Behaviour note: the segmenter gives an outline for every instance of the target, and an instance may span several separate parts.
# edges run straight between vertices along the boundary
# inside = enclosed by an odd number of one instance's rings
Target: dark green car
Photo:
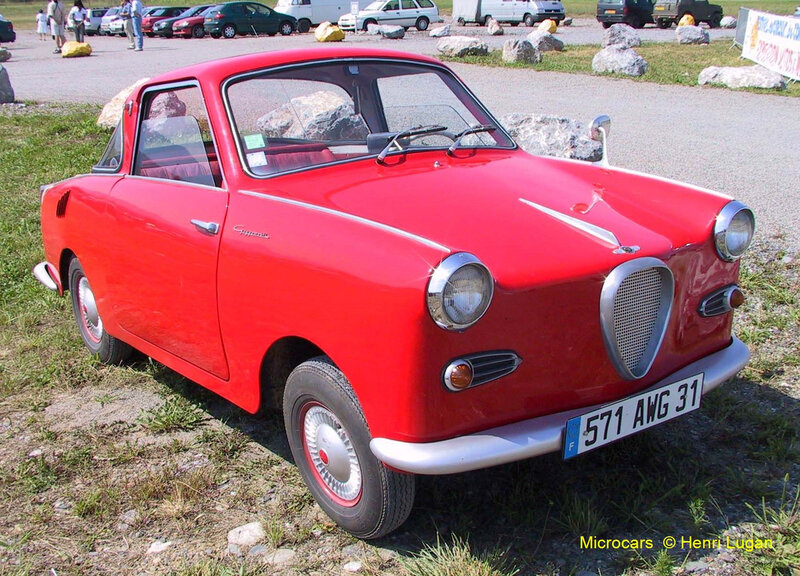
[[[206,15],[204,22],[204,32],[215,38],[223,37],[232,38],[239,34],[253,34],[257,35],[264,34],[272,36],[278,33],[289,35],[297,29],[297,21],[294,17],[277,12],[266,6],[255,2],[231,2],[221,5]]]
[[[719,27],[723,14],[722,6],[710,3],[706,0],[657,0],[654,6],[653,17],[659,28],[668,28],[674,23],[678,23],[684,15],[688,14],[692,15],[698,27],[701,22],[707,22],[711,28],[715,28]]]

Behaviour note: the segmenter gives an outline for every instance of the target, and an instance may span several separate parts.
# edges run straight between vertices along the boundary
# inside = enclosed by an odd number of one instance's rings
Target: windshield
[[[343,161],[376,156],[389,147],[388,154],[435,149],[447,150],[458,139],[457,148],[510,147],[514,145],[477,101],[472,98],[454,76],[442,68],[404,62],[351,61],[347,63],[326,63],[261,74],[232,82],[225,91],[245,169],[255,176],[268,175]],[[429,133],[409,136],[402,133],[423,126],[437,128]],[[458,138],[466,129],[484,124],[489,128]]]
[[[383,5],[384,4],[384,0],[378,0],[380,1],[373,2],[368,5],[367,6],[364,10],[365,11],[379,11]]]

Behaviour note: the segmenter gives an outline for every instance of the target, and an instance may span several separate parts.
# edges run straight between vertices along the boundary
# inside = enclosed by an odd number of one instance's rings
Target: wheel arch
[[[324,350],[309,340],[298,336],[285,336],[273,342],[263,356],[259,372],[259,412],[280,411],[282,406],[283,393],[289,374],[298,366],[304,362],[318,356],[327,355]]]
[[[72,259],[77,257],[71,249],[65,248],[60,253],[58,269],[62,289],[62,293],[68,291],[69,283],[69,266]]]

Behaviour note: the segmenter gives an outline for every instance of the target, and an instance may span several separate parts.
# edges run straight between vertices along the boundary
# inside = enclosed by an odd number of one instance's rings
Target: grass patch
[[[436,545],[427,545],[415,556],[403,560],[402,564],[409,576],[513,576],[520,571],[506,560],[506,551],[496,549],[491,551],[478,553],[473,552],[468,540],[454,536],[450,542],[443,542],[437,539]]]
[[[635,49],[649,64],[648,71],[640,77],[633,78],[614,74],[601,74],[604,76],[624,78],[639,82],[650,82],[662,84],[697,86],[698,76],[703,69],[710,66],[750,66],[752,62],[740,59],[738,50],[730,50],[730,40],[716,40],[705,46],[690,46],[673,43],[646,43]],[[502,51],[496,50],[484,56],[469,56],[462,58],[441,57],[442,60],[453,62],[464,62],[482,66],[499,67],[530,68],[540,71],[593,74],[591,64],[594,56],[602,47],[598,45],[566,45],[562,52],[551,51],[544,53],[542,62],[536,64],[516,63],[506,63],[502,61]],[[800,83],[790,83],[785,91],[778,91],[762,89],[744,89],[751,92],[776,94],[795,97],[800,96]]]
[[[205,415],[202,410],[185,398],[178,396],[169,396],[161,406],[143,413],[139,420],[141,424],[153,432],[162,433],[191,430],[197,428],[205,420]]]

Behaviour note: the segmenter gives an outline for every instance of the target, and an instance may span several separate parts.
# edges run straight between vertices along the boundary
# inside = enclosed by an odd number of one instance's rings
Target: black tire
[[[657,27],[661,29],[665,29],[670,28],[671,24],[672,23],[668,20],[664,19],[658,19],[656,22]]]
[[[489,22],[492,17],[490,14],[486,14],[488,15],[485,15],[482,22],[480,22],[478,23],[482,26],[484,26],[488,25]]]
[[[310,31],[311,25],[311,21],[307,19],[301,19],[298,23],[298,31],[301,33],[306,33]]]
[[[222,35],[218,32],[214,32],[210,33],[211,37],[215,39],[219,39],[221,36]]]
[[[641,19],[637,16],[632,16],[630,20],[630,26],[636,29],[641,29],[644,25]]]
[[[229,23],[224,25],[221,31],[222,36],[227,39],[235,38],[237,32],[235,25]]]
[[[82,338],[88,350],[102,362],[108,364],[120,364],[130,356],[132,349],[129,345],[108,334],[104,329],[102,321],[97,311],[95,299],[87,278],[80,263],[77,258],[73,258],[70,262],[68,270],[68,287],[70,292],[74,316],[77,325]]]
[[[535,21],[534,17],[530,14],[526,13],[523,18],[523,22],[524,26],[528,27],[532,27],[535,25]]]
[[[369,25],[372,24],[377,25],[377,21],[373,19],[368,19],[364,21],[363,25],[362,30],[366,32],[368,29]]]
[[[429,23],[430,23],[428,18],[423,16],[418,18],[415,24],[415,28],[419,31],[424,31],[428,29]]]
[[[719,28],[721,24],[722,14],[720,13],[714,13],[709,20],[708,23],[711,28]]]
[[[612,23],[610,22],[602,22],[602,25],[604,29],[607,29],[611,27]]]
[[[465,26],[466,22],[465,22],[464,18],[460,17],[456,19],[456,24],[459,26]]]
[[[282,21],[279,26],[279,31],[281,35],[286,36],[291,35],[294,31],[294,27],[291,22],[287,21]]]
[[[364,539],[379,538],[398,528],[407,518],[413,506],[415,491],[414,476],[390,470],[374,457],[369,447],[371,436],[358,400],[344,375],[325,357],[318,357],[300,364],[288,377],[284,394],[283,407],[286,430],[294,460],[310,491],[323,510],[341,527],[355,536]],[[307,439],[306,432],[311,431],[313,436]]]
[[[149,38],[154,38],[155,36],[155,34],[151,32],[145,34]]]
[[[194,26],[193,26],[192,30],[191,37],[196,38],[203,38],[205,35],[204,27],[202,25],[198,24]]]

